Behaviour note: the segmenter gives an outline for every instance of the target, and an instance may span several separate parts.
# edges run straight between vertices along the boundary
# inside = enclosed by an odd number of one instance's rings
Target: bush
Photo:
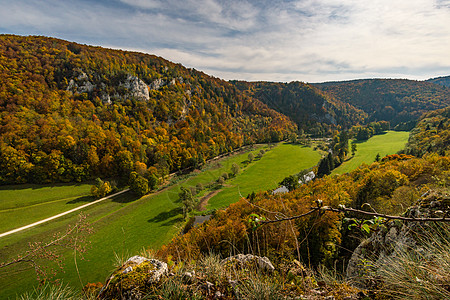
[[[221,176],[220,176],[217,181],[217,182],[219,185],[223,185],[225,182],[225,178]]]

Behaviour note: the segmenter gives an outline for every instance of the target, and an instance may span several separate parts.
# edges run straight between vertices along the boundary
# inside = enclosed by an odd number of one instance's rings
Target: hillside
[[[445,107],[450,105],[450,88],[438,85],[428,82],[397,79],[368,79],[366,80],[360,80],[337,82],[327,82],[314,85],[325,92],[345,103],[349,103],[355,107],[362,110],[368,114],[368,121],[378,121],[382,120],[389,121],[392,127],[401,123],[417,120],[423,113]]]
[[[344,288],[350,292],[350,286],[366,289],[359,299],[410,299],[414,298],[447,299],[450,294],[448,266],[450,262],[448,255],[450,244],[448,222],[416,222],[415,218],[438,218],[448,214],[450,157],[440,156],[441,148],[430,148],[429,154],[420,159],[409,155],[390,155],[370,165],[364,164],[353,171],[339,176],[327,176],[313,181],[285,194],[260,193],[256,196],[244,198],[223,211],[218,211],[214,218],[184,235],[175,237],[171,243],[162,247],[158,254],[163,258],[176,256],[185,261],[202,259],[203,255],[209,253],[220,253],[224,258],[234,253],[251,253],[269,257],[279,272],[298,274],[299,278],[287,275],[288,283],[278,293],[297,291],[306,299],[328,299],[317,296],[308,297],[308,282],[306,276],[315,276],[324,282],[315,284],[314,291],[325,290],[338,299],[346,299],[341,296],[336,297]],[[441,124],[442,130],[437,133],[441,136],[448,128],[448,109],[429,113],[419,124],[420,130],[433,137],[436,133],[432,126],[421,126],[434,120],[435,127]],[[408,217],[414,221],[389,220],[383,217],[370,218],[359,213],[348,213],[348,208],[359,209],[371,213]],[[265,283],[269,285],[285,279],[281,276]],[[314,212],[314,207],[323,207],[323,213]],[[296,264],[302,272],[294,273]],[[331,208],[339,208],[331,212],[324,212]],[[324,266],[328,266],[331,271],[324,271]],[[344,280],[338,274],[347,274]],[[318,272],[309,271],[306,266]]]
[[[428,82],[429,82],[440,85],[448,87],[450,87],[450,76],[442,76],[444,77],[439,77],[426,80]]]
[[[230,151],[243,145],[258,142],[276,142],[284,139],[297,130],[296,126],[285,117],[254,98],[244,95],[232,85],[222,80],[208,76],[193,69],[189,69],[152,55],[87,46],[52,38],[0,35],[0,184],[32,182],[36,183],[82,181],[100,176],[107,177],[120,176],[127,178],[130,171],[136,171],[145,176],[152,174],[162,176],[170,172],[202,164],[205,160]]]
[[[450,107],[434,111],[424,115],[419,122],[414,130],[412,130],[405,149],[405,153],[417,156],[422,156],[428,153],[438,153],[441,155],[450,155]]]
[[[359,123],[363,123],[367,115],[362,111],[347,103],[344,103],[321,91],[312,85],[300,82],[281,83],[269,82],[254,82],[232,81],[233,84],[248,95],[256,98],[266,104],[271,108],[288,116],[297,124],[300,129],[318,136],[325,134],[329,134],[331,130],[339,125],[346,128]]]

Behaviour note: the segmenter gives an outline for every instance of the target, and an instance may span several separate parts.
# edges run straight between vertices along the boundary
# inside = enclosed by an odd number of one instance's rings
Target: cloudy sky
[[[51,36],[86,44],[151,53],[224,79],[283,81],[299,80],[309,82],[363,78],[396,78],[425,79],[438,76],[450,75],[450,0],[236,0],[12,0],[0,0],[0,33]]]

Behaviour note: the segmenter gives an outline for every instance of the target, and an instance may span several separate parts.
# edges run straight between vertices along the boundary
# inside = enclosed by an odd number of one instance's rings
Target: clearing
[[[369,164],[373,163],[377,154],[382,158],[387,155],[394,154],[403,149],[409,138],[409,132],[397,131],[388,131],[387,133],[373,136],[369,140],[361,142],[356,142],[357,148],[355,156],[349,159],[337,168],[332,171],[332,175],[338,174],[342,174],[350,172],[358,167],[363,163]]]

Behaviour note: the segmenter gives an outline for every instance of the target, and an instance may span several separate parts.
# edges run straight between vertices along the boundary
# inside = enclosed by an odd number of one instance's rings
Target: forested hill
[[[249,143],[259,142],[280,141],[296,131],[296,125],[283,115],[269,108],[259,101],[242,93],[230,83],[151,55],[87,46],[52,38],[0,35],[0,183],[80,181],[100,176],[127,176],[132,170],[142,174],[164,175],[171,171],[197,165],[207,159]]]
[[[429,79],[426,81],[429,82],[440,85],[448,87],[450,87],[450,76],[442,76],[444,77],[440,77]]]
[[[327,82],[314,85],[330,95],[335,97],[345,103],[349,103],[357,108],[364,110],[369,116],[368,121],[389,121],[392,127],[400,123],[417,120],[423,113],[445,107],[450,105],[450,88],[434,84],[430,82],[406,80],[394,79],[368,79],[366,80],[361,80],[337,82]]]
[[[266,104],[270,107],[290,117],[302,129],[317,136],[326,134],[330,134],[332,129],[339,125],[346,128],[359,123],[363,123],[367,114],[347,103],[344,103],[325,93],[310,84],[295,81],[289,83],[257,82],[231,81],[233,84],[250,96],[258,99]]]
[[[448,156],[450,155],[450,105],[449,107],[428,113],[423,116],[416,126],[411,132],[408,143],[406,146],[405,153],[417,156],[422,156],[427,153],[436,153]]]

